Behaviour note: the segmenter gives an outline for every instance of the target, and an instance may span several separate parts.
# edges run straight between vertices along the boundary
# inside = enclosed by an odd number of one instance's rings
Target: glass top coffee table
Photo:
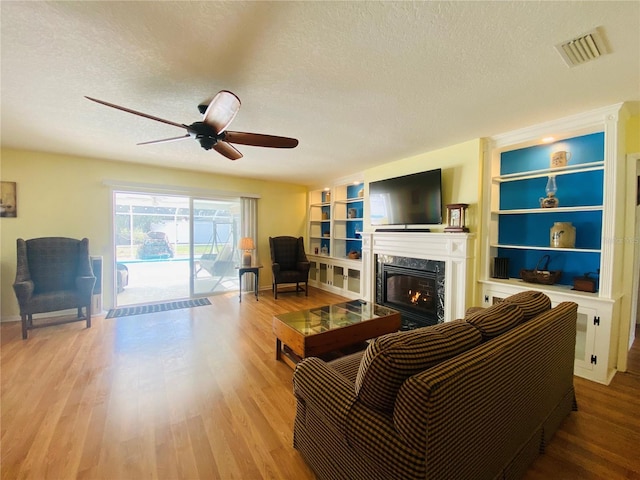
[[[320,307],[277,315],[273,319],[273,331],[276,337],[276,359],[284,361],[293,368],[300,359],[312,356],[318,356],[362,343],[366,340],[399,330],[401,325],[400,313],[389,308],[360,300],[354,300]]]

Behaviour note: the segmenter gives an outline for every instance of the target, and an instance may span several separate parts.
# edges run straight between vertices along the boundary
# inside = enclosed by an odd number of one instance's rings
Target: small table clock
[[[465,226],[466,220],[466,210],[469,205],[467,204],[458,203],[458,204],[446,204],[447,214],[447,227],[443,230],[446,232],[469,232],[469,229]]]

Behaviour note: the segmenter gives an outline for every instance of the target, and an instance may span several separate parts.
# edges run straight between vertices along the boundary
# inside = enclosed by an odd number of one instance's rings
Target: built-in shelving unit
[[[363,214],[363,198],[364,184],[359,181],[336,185],[330,188],[309,191],[309,219],[308,254],[311,262],[310,281],[312,285],[331,290],[349,297],[360,298],[361,282],[360,278],[362,246]]]
[[[622,136],[619,120],[622,104],[496,136],[487,141],[486,157],[491,159],[485,166],[484,179],[487,202],[482,213],[488,221],[487,234],[483,235],[482,276],[484,304],[489,305],[509,295],[525,290],[540,290],[550,296],[553,304],[565,301],[573,301],[579,304],[575,373],[602,383],[608,383],[615,372],[615,362],[611,350],[618,348],[612,334],[619,319],[619,276],[614,274],[622,263],[622,248],[613,240],[624,230],[616,215],[616,192],[623,182],[619,147]],[[534,269],[544,254],[551,258],[547,269],[563,271],[556,285],[525,283],[520,276],[521,269]],[[557,222],[570,222],[576,229],[575,247],[570,248],[552,247],[550,229]],[[556,180],[559,205],[554,208],[541,208],[541,198],[546,196],[545,189],[548,179],[552,174]],[[574,278],[588,274],[598,277],[597,292],[580,292],[573,290]],[[552,168],[551,155],[558,151],[571,152],[567,166]],[[497,256],[500,265],[508,264],[508,278],[495,278],[494,263]],[[554,137],[552,142],[543,144],[543,137]]]
[[[492,210],[492,216],[497,217],[497,234],[490,246],[497,250],[497,257],[509,259],[509,277],[519,278],[520,269],[533,269],[542,255],[547,254],[551,258],[549,269],[562,270],[563,274],[558,283],[571,286],[574,277],[579,277],[588,272],[595,274],[600,270],[602,237],[604,168],[604,132],[595,132],[590,134],[564,139],[557,142],[500,152],[498,175],[491,177],[498,195],[498,210]],[[576,248],[555,248],[550,246],[550,229],[555,222],[570,222],[576,229]],[[560,205],[555,208],[540,208],[540,199],[545,196],[546,183],[550,175],[555,176],[558,189],[556,197],[560,199]],[[571,162],[566,167],[549,168],[550,155],[559,149],[572,152]]]

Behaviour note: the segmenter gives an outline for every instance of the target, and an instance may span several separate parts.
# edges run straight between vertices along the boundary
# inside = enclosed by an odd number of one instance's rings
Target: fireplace
[[[437,322],[441,323],[464,317],[465,312],[473,298],[467,298],[473,293],[474,283],[471,277],[474,264],[474,234],[466,233],[447,233],[408,231],[384,231],[364,232],[362,236],[363,281],[362,286],[363,299],[370,302],[384,302],[381,291],[382,285],[380,273],[384,263],[392,265],[436,273],[437,302],[436,307]],[[408,324],[413,325],[415,321],[403,312],[403,316]],[[421,325],[433,320],[421,320]]]
[[[444,321],[444,262],[438,261],[383,255],[377,255],[376,270],[376,303],[388,306],[402,313],[402,329],[407,330],[432,325]]]

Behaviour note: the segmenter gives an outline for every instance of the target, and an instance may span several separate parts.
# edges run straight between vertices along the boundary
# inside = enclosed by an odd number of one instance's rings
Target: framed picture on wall
[[[16,182],[0,181],[0,217],[17,217],[17,209]]]

